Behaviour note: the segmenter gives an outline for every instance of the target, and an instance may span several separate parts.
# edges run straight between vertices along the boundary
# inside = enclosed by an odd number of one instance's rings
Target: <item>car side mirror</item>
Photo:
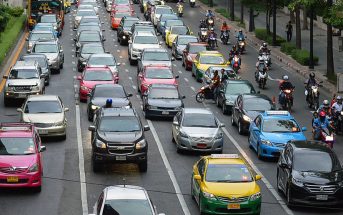
[[[106,38],[102,38],[102,41],[106,41]]]
[[[104,24],[104,22],[101,22],[101,24]]]
[[[307,127],[302,127],[301,131],[302,130],[303,131],[307,131]]]
[[[137,60],[141,60],[141,56],[137,56]]]
[[[64,108],[64,111],[67,112],[69,111],[69,108]]]
[[[171,61],[175,61],[175,57],[171,57]]]
[[[146,125],[143,127],[144,131],[149,131],[150,129],[151,128],[147,125]]]
[[[92,125],[88,127],[88,130],[91,131],[95,131],[96,130],[94,125]]]
[[[3,75],[3,79],[8,79],[8,76],[7,75]]]
[[[179,125],[178,121],[173,121],[173,123],[172,124],[176,126],[180,126]]]
[[[77,80],[82,80],[82,77],[81,76],[77,76]]]
[[[260,175],[256,175],[255,178],[256,182],[257,181],[262,179],[262,176]]]
[[[193,176],[195,180],[201,180],[202,179],[200,175],[195,175]]]
[[[73,28],[73,31],[77,31],[77,29],[75,28]]]
[[[225,124],[221,123],[220,126],[221,128],[225,127]]]
[[[126,97],[132,97],[134,95],[130,93],[126,95],[128,96]]]
[[[182,98],[180,99],[185,99],[187,97],[184,95],[180,97]]]
[[[46,146],[40,146],[39,151],[39,152],[43,152],[46,151]]]
[[[175,79],[178,79],[179,77],[179,75],[177,75],[176,74]]]
[[[17,112],[23,112],[22,108],[17,108],[17,110],[16,108]]]

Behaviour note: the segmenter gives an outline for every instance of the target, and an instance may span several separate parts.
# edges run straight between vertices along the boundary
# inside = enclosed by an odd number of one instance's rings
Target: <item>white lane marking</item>
[[[132,85],[132,88],[135,90],[138,88],[134,85]]]
[[[135,96],[139,99],[140,99],[140,95],[138,94]]]
[[[178,65],[174,64],[172,65],[176,67]]]
[[[115,44],[114,46],[117,47],[119,45]],[[115,39],[114,38],[114,40],[115,40]]]
[[[124,56],[119,56],[120,59],[124,58],[122,57]]]
[[[116,39],[113,39],[113,41],[116,41]],[[115,46],[116,46],[116,45],[115,44]]]
[[[125,72],[129,72],[129,70],[127,69],[125,69]]]
[[[88,215],[88,211],[87,192],[86,181],[84,165],[84,157],[83,153],[82,136],[81,129],[80,114],[80,110],[79,105],[76,105],[76,122],[77,142],[78,147],[79,165],[80,182],[81,190],[81,201],[82,205],[83,215]]]
[[[190,81],[186,78],[183,79],[187,82],[188,82]]]
[[[182,74],[182,71],[180,70],[179,69],[178,73]]]
[[[293,213],[287,206],[283,200],[275,189],[271,184],[266,177],[264,177],[260,170],[257,167],[245,152],[238,143],[228,131],[226,128],[222,128],[225,134],[230,140],[249,164],[254,170],[256,173],[262,176],[262,180],[268,189],[273,195],[284,210],[288,215],[293,215]]]
[[[75,64],[75,61],[72,61],[72,64]]]
[[[125,61],[124,63],[123,61],[122,65],[126,65]]]
[[[147,120],[149,126],[151,130],[153,136],[155,140],[159,151],[161,155],[162,159],[167,171],[170,178],[174,187],[176,194],[180,204],[185,215],[189,215],[191,214],[186,203],[181,191],[179,184],[178,185],[176,177],[172,169],[165,152],[159,138],[155,129],[151,121],[149,120]]]
[[[76,69],[77,68],[73,67],[73,71],[76,71]]]
[[[195,92],[195,88],[192,86],[189,87]]]
[[[117,48],[117,52],[120,52],[119,48],[118,50]]]
[[[74,58],[75,57],[72,53],[72,57]]]

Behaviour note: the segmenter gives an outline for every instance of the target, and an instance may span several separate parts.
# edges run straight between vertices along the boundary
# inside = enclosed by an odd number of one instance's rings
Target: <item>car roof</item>
[[[324,143],[317,141],[290,141],[289,144],[291,144],[292,148],[296,151],[304,150],[319,151],[330,153],[333,153],[332,149],[329,148],[326,143]]]
[[[167,89],[177,89],[177,86],[176,86],[172,84],[163,84],[155,83],[157,84],[152,84],[148,87],[151,88]]]
[[[98,42],[90,42],[92,43],[88,43],[82,44],[82,47],[89,46],[99,46],[103,47],[102,43]]]
[[[251,82],[247,80],[230,80],[232,79],[228,80],[227,79],[226,84],[248,84],[252,86]]]
[[[46,55],[41,53],[33,53],[31,54],[25,54],[21,56],[21,59],[30,58],[42,58],[47,59]]]
[[[219,55],[224,56],[218,51],[201,51],[203,52],[199,52],[198,55]]]
[[[223,69],[233,71],[233,68],[231,66],[227,65],[222,65],[224,66],[211,66],[207,69],[211,71],[215,70],[219,70]]]
[[[89,30],[82,30],[81,32],[80,30],[80,35],[81,33],[88,34],[96,34],[100,35],[99,31]]]
[[[150,26],[148,25],[152,26],[153,25],[152,22],[148,21],[139,21],[134,24],[135,25],[147,25]]]
[[[29,95],[27,99],[27,101],[46,101],[59,100],[58,96],[56,95]]]
[[[143,52],[169,52],[164,48],[145,48]]]
[[[190,46],[207,46],[207,43],[203,42],[192,42],[188,43]]]
[[[138,17],[126,16],[122,18],[124,20],[122,21],[129,20],[140,20]]]
[[[178,28],[182,27],[183,28],[187,28],[188,30],[187,26],[183,25],[174,25],[170,27],[173,28]]]
[[[151,36],[155,37],[157,36],[153,33],[149,31],[137,31],[135,34],[135,36]]]
[[[21,60],[17,61],[13,67],[14,68],[34,68],[39,64],[35,61],[28,61]]]
[[[95,88],[99,89],[103,88],[101,89],[115,88],[120,89],[124,89],[122,85],[118,84],[98,84],[94,86]]]
[[[118,185],[116,186],[112,186],[105,188],[106,192],[106,200],[123,199],[136,199],[147,200],[148,198],[147,194],[144,188],[138,186],[128,185],[122,186],[124,185]]]
[[[114,58],[114,56],[112,54],[108,53],[97,53],[95,54],[91,54],[89,58],[92,57],[105,57],[103,58],[107,57],[105,58],[109,57]]]
[[[56,14],[44,14],[41,16],[55,16],[56,18]]]
[[[89,71],[102,71],[106,70],[111,71],[109,67],[105,66],[86,66],[84,70],[84,72]]]
[[[19,123],[15,122],[15,123],[8,122],[4,123],[0,123],[0,137],[33,137],[34,127],[34,125],[30,123]]]
[[[210,114],[214,115],[212,111],[204,108],[183,108],[183,112],[186,114],[196,113],[199,114]]]
[[[46,33],[53,34],[52,31],[46,30],[34,30],[30,32],[32,33],[30,34],[38,33],[36,34],[41,33]]]
[[[101,111],[101,116],[114,116],[118,117],[123,116],[137,116],[134,110],[135,109],[129,108],[102,108]]]
[[[57,40],[47,40],[39,39],[38,41],[34,43],[34,45],[39,44],[57,44],[58,43]]]
[[[241,164],[246,165],[245,161],[237,154],[213,154],[211,155],[205,156],[205,159],[207,159],[209,164]]]
[[[262,113],[259,114],[263,116],[263,119],[294,119],[294,117],[287,111],[279,111],[273,110],[271,111],[266,111]]]
[[[165,8],[172,9],[170,6],[166,5],[156,5],[155,8],[159,8],[157,7],[161,8]]]
[[[258,99],[262,99],[270,101],[272,100],[266,95],[264,94],[253,94],[249,93],[251,94],[242,94],[243,100],[244,102],[244,99],[253,99],[251,98]]]

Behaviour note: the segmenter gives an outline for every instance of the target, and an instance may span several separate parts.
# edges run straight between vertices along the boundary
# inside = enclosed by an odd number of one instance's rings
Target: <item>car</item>
[[[185,68],[186,70],[190,70],[192,69],[193,63],[195,58],[199,52],[202,52],[207,50],[207,43],[188,43],[185,48],[182,55],[182,64]]]
[[[99,10],[100,6],[98,5],[96,0],[83,0],[79,6],[78,7],[79,11],[81,9],[83,5],[90,5],[94,7],[92,8],[87,8],[89,9],[93,9],[97,15],[99,12]]]
[[[109,10],[112,10],[119,6],[125,6],[129,7],[131,11],[134,11],[134,8],[133,8],[131,0],[115,0],[111,3],[111,7],[108,4],[106,8],[106,9],[109,8],[112,8]]]
[[[94,6],[91,4],[87,3],[83,3],[78,6],[78,10],[94,10]],[[98,16],[98,10],[95,11]]]
[[[57,73],[60,73],[60,70],[63,69],[64,59],[64,55],[63,50],[61,44],[57,41],[50,41],[40,40],[36,42],[35,42],[32,48],[32,49],[31,53],[36,54],[45,54],[48,59],[49,66],[50,70],[52,70]]]
[[[299,125],[292,115],[287,111],[268,111],[259,114],[254,120],[250,122],[248,143],[251,148],[256,151],[259,159],[266,158],[264,157],[272,158],[279,157],[281,152],[284,148],[288,141],[293,140],[301,141],[305,141],[306,138],[303,132],[307,130],[306,127],[299,128]]]
[[[74,16],[74,29],[77,29],[83,16],[95,16],[97,15],[95,11],[91,9],[86,9],[88,10],[78,10]]]
[[[157,23],[157,24],[156,28],[159,33],[162,33],[162,27],[164,24],[166,20],[176,20],[180,18],[175,14],[161,14],[161,15]]]
[[[57,38],[52,31],[45,31],[33,30],[32,32],[31,30],[29,37],[26,38],[26,41],[28,41],[27,46],[27,52],[30,53],[33,45],[35,42],[43,39],[44,40],[57,40]]]
[[[90,43],[99,43],[103,44],[103,43],[105,40],[101,35],[99,32],[95,31],[91,31],[85,30],[86,31],[81,31],[78,37],[74,38],[74,40],[76,43],[76,54],[79,49],[80,49],[83,44]]]
[[[64,3],[64,12],[65,14],[70,13],[71,9],[71,4],[70,0],[65,0]]]
[[[0,140],[1,144],[0,157],[1,161],[0,166],[0,188],[31,188],[40,193],[42,186],[43,162],[42,154],[41,153],[46,150],[45,146],[41,145],[41,140],[33,124],[23,123],[0,123]]]
[[[170,67],[163,65],[153,65],[151,66],[145,66],[143,70],[142,71],[138,73],[137,81],[137,85],[138,93],[139,91],[142,95],[145,94],[151,84],[171,84],[177,86],[178,84],[177,80],[180,76],[174,76],[172,71]]]
[[[95,85],[89,94],[89,97],[87,107],[87,111],[88,119],[89,121],[93,121],[94,113],[103,106],[105,105],[107,99],[111,99],[112,101],[112,106],[115,107],[126,107],[128,108],[132,106],[130,101],[129,98],[133,95],[131,94],[127,94],[125,90],[122,85],[116,84],[97,84],[99,85]]]
[[[112,6],[110,10],[111,12],[116,13],[116,11],[132,11],[130,12],[134,13],[134,9],[129,3],[127,4],[120,4]]]
[[[217,51],[203,51],[198,53],[196,57],[194,58],[192,68],[192,75],[198,82],[202,82],[205,71],[211,66],[226,66],[230,65],[230,62],[225,60],[224,55]]]
[[[90,22],[91,23],[81,23],[77,29],[73,29],[76,31],[76,35],[75,38],[77,38],[81,32],[86,30],[91,31],[96,31],[100,33],[102,39],[105,39],[105,36],[103,32],[105,31],[105,29],[101,29],[98,23],[94,23]]]
[[[98,84],[117,84],[119,79],[119,77],[114,75],[108,67],[86,67],[81,76],[76,77],[80,81],[79,96],[81,102],[86,102],[89,94],[94,86]]]
[[[168,30],[165,31],[166,35],[165,36],[166,45],[170,48],[171,48],[173,43],[175,39],[178,35],[191,35],[192,33],[188,27],[183,25],[177,26],[179,25],[173,25],[175,26],[171,26]]]
[[[149,126],[143,126],[137,113],[132,108],[101,108],[96,113],[96,117],[92,126],[89,126],[89,131],[91,131],[92,159],[92,163],[93,171],[96,172],[100,171],[103,165],[107,163],[137,163],[140,172],[146,172],[148,167],[148,143],[145,137],[145,131],[150,130]]]
[[[156,208],[152,203],[146,190],[142,187],[130,185],[119,185],[107,187],[103,190],[98,199],[94,207],[93,214],[89,215],[105,215],[112,214],[112,211],[116,211],[118,214],[125,215],[132,215],[136,214],[143,215],[166,215],[161,213],[158,214]]]
[[[155,117],[172,118],[184,107],[183,100],[186,96],[181,96],[178,90],[177,86],[169,84],[151,84],[148,89],[143,95],[143,110],[145,114],[145,118],[150,119],[148,118]]]
[[[9,76],[5,75],[2,77],[6,80],[4,92],[4,105],[7,106],[11,104],[12,100],[21,100],[26,99],[27,96],[33,94],[45,94],[45,76],[42,72],[41,68],[38,62],[34,61],[17,61],[10,69]]]
[[[84,68],[87,63],[88,58],[93,54],[101,54],[105,53],[105,51],[102,43],[86,43],[82,45],[80,49],[76,51],[76,57],[78,57],[77,67],[79,72],[82,72]]]
[[[38,23],[33,27],[35,28],[31,31],[52,31],[54,35],[56,38],[59,37],[59,33],[58,33],[56,29],[55,31],[53,24],[51,23]]]
[[[170,6],[164,5],[155,5],[157,6],[153,7],[151,14],[151,19],[155,27],[156,25],[157,27],[157,23],[162,14],[175,14],[173,10]]]
[[[141,55],[144,49],[147,48],[161,48],[161,45],[156,35],[151,32],[141,32],[137,31],[132,37],[132,40],[129,40],[128,52],[130,65],[133,65]]]
[[[111,71],[114,75],[115,76],[119,77],[119,73],[118,66],[122,65],[121,64],[116,62],[116,60],[113,55],[108,53],[103,53],[105,54],[94,54],[90,55],[87,62],[86,67],[109,67]]]
[[[22,107],[17,109],[21,116],[20,117],[21,122],[29,123],[33,123],[38,133],[42,137],[60,137],[64,140],[66,139],[67,119],[65,112],[70,110],[64,106],[59,96],[53,95],[31,95],[27,97],[27,98]]]
[[[161,32],[163,40],[166,40],[166,32],[168,29],[169,31],[171,26],[180,26],[185,25],[183,21],[184,20],[178,19],[171,20],[170,18],[170,20],[166,20],[164,24],[165,25],[161,25]]]
[[[188,35],[177,35],[173,43],[172,44],[172,55],[177,59],[181,59],[184,51],[185,50],[188,43],[195,43],[199,42],[197,37],[196,36]]]
[[[275,110],[275,104],[268,96],[261,94],[241,94],[236,99],[232,109],[231,124],[233,125],[237,125],[239,134],[244,134],[248,132],[249,130],[250,122],[254,120],[257,116],[258,114],[266,111]]]
[[[56,31],[58,32],[59,36],[63,35],[62,34],[63,27],[63,23],[60,18],[58,18],[56,14],[43,14],[40,18],[40,23],[51,23]]]
[[[224,140],[222,130],[221,132],[221,127],[225,127],[223,123],[222,125],[212,111],[202,108],[184,108],[177,113],[173,119],[172,128],[172,140],[176,145],[176,149],[178,153],[185,151],[211,152],[216,153],[222,153],[223,149]]]
[[[148,66],[157,65],[163,65],[168,66],[171,70],[172,66],[172,63],[170,62],[176,60],[172,57],[170,57],[168,52],[166,49],[162,48],[145,48],[142,53],[138,58],[138,62],[137,73],[138,73],[143,70],[144,67],[150,65]]]
[[[235,101],[240,94],[255,94],[256,92],[252,84],[247,80],[227,80],[222,83],[219,87],[219,91],[218,95],[216,99],[216,104],[223,109],[222,110],[223,114],[232,114],[232,109]]]
[[[129,38],[132,25],[139,21],[139,18],[133,17],[123,17],[117,29],[117,41],[121,44],[119,45],[123,45],[127,43],[128,43]]]
[[[37,61],[40,67],[41,67],[42,73],[43,74],[45,75],[45,83],[46,87],[50,83],[51,71],[48,64],[48,60],[46,56],[47,55],[41,54],[26,54],[22,56],[21,56],[20,60],[25,61]]]
[[[207,83],[211,82],[211,81],[214,76],[214,72],[217,71],[219,76],[221,80],[222,78],[222,74],[221,70],[224,69],[224,72],[226,76],[230,79],[239,80],[241,79],[241,77],[237,75],[235,71],[233,70],[231,66],[210,66],[205,72],[203,78],[203,82]]]
[[[160,34],[157,34],[155,29],[153,25],[150,21],[139,21],[132,25],[131,30],[131,32],[129,32],[130,38],[128,39],[132,39],[132,35],[135,35],[137,31],[138,32],[151,32],[157,36]]]
[[[111,13],[111,28],[116,30],[118,28],[121,21],[123,17],[131,17],[135,14],[131,11],[125,10],[121,10],[119,11],[114,12],[116,13]]]
[[[247,164],[243,158],[236,154],[213,154],[211,155],[202,157],[201,159],[194,164],[191,179],[191,195],[198,205],[200,213],[217,214],[260,214],[262,198],[261,191],[257,181],[261,179],[261,175],[256,175],[251,171],[251,167]]]
[[[101,24],[103,24],[103,22],[101,22],[98,16],[82,16],[82,17],[80,21],[79,26],[83,24],[91,23],[95,23],[99,25],[97,26],[101,27]]]
[[[320,207],[340,207],[343,203],[343,170],[337,154],[329,147],[325,143],[313,141],[294,141],[292,140],[287,143],[279,158],[277,165],[277,178],[276,176],[277,189],[286,196],[286,204],[290,207],[296,205],[300,205]]]

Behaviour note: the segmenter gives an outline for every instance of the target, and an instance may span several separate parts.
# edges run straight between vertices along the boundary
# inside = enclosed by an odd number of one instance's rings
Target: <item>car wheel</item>
[[[183,57],[182,58],[182,66],[185,67],[186,63],[185,65],[185,61]],[[187,71],[187,68],[186,69]]]
[[[191,197],[194,201],[195,199],[193,188],[193,180],[191,177]]]
[[[240,135],[243,135],[245,133],[244,130],[243,126],[242,125],[241,120],[239,120],[238,123],[238,131]]]
[[[175,139],[173,135],[173,131],[172,134],[172,142],[175,143],[176,143]]]
[[[138,164],[139,170],[141,172],[147,172],[148,164],[147,165],[147,160],[146,160],[143,162]]]
[[[183,151],[181,148],[180,149],[177,143],[176,144],[176,152],[179,154],[181,154]]]
[[[92,122],[93,121],[93,117],[94,117],[89,110],[88,115],[88,121]]]
[[[257,155],[258,159],[262,160],[263,158],[262,154],[261,153],[261,149],[258,143],[257,148]]]
[[[129,57],[129,59],[130,65],[134,65],[135,63],[136,62]]]
[[[225,104],[222,104],[222,112],[225,116],[228,112],[227,111],[227,108]]]
[[[286,191],[286,203],[289,208],[291,208],[293,202],[291,194],[291,191],[288,184]]]
[[[231,125],[233,126],[237,125],[236,124],[234,120],[234,116],[232,114],[231,119]]]
[[[56,74],[60,74],[61,70],[60,68],[56,70]]]

